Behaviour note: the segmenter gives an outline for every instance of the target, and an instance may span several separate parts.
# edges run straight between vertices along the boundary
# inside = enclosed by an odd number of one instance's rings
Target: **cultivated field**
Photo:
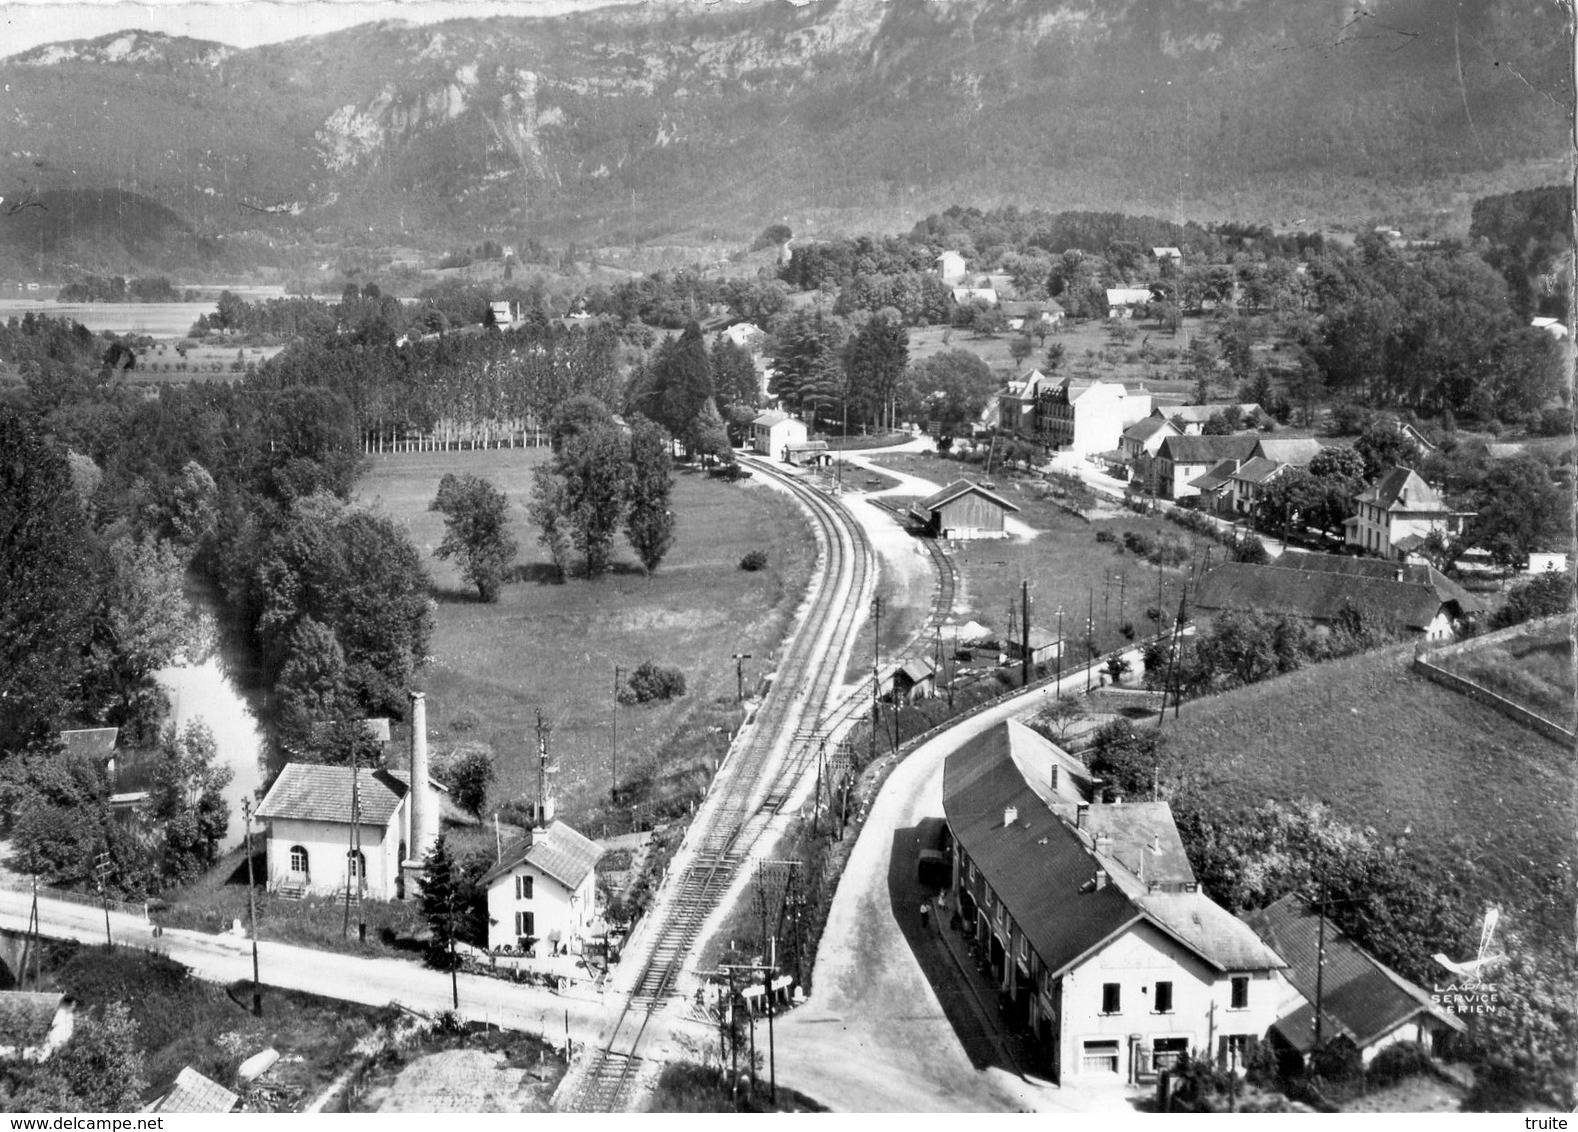
[[[601,581],[557,583],[524,511],[534,467],[548,458],[545,448],[399,455],[375,459],[360,485],[360,499],[379,505],[409,528],[436,583],[437,611],[430,661],[421,674],[436,756],[466,739],[491,744],[498,774],[491,803],[536,798],[536,711],[551,725],[550,752],[556,765],[559,812],[591,835],[630,824],[629,809],[609,807],[616,713],[620,787],[650,779],[650,795],[671,800],[704,783],[737,722],[735,653],[750,653],[743,667],[747,691],[766,670],[805,588],[816,553],[797,510],[781,495],[752,480],[735,487],[688,472],[678,474],[673,497],[677,526],[674,545],[656,574],[644,577],[622,537],[616,546],[616,569]],[[427,509],[445,472],[486,476],[511,498],[520,580],[506,587],[498,604],[482,605],[452,565],[431,557],[443,536],[443,518]],[[688,694],[667,705],[613,707],[614,667],[629,671],[645,660],[684,671]],[[756,547],[767,551],[768,568],[750,574],[737,568],[741,557]],[[661,804],[638,815],[662,817]]]
[[[1578,691],[1574,684],[1572,626],[1570,618],[1528,625],[1505,638],[1473,640],[1461,651],[1428,657],[1435,665],[1470,680],[1570,730],[1578,719]]]
[[[1255,806],[1268,799],[1316,798],[1329,804],[1340,818],[1357,826],[1372,826],[1384,838],[1403,836],[1456,876],[1476,905],[1493,901],[1516,909],[1515,924],[1526,916],[1570,937],[1572,922],[1570,851],[1575,790],[1572,752],[1466,697],[1427,681],[1412,671],[1413,644],[1401,645],[1325,664],[1184,706],[1180,722],[1165,725],[1171,747],[1203,758],[1209,781],[1206,788],[1224,810]]]

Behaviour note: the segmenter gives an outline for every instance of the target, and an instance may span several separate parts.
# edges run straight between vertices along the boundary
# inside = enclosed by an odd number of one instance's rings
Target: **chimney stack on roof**
[[[1008,806],[1004,808],[1003,817],[1003,824],[1005,828],[1013,825],[1018,817],[1018,809],[1014,806]]]
[[[1050,788],[1053,793],[1058,793],[1060,786],[1060,774],[1061,768],[1058,763],[1053,762],[1050,769]]]
[[[1076,807],[1076,813],[1075,828],[1081,830],[1086,830],[1090,807],[1087,803],[1078,803]]]

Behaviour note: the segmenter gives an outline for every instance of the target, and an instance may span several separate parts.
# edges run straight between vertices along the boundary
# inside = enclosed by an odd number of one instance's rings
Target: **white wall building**
[[[506,946],[531,952],[538,957],[566,949],[578,953],[596,913],[595,865],[602,852],[597,845],[557,819],[527,835],[505,850],[499,863],[484,876],[489,914],[488,945],[493,951]]]
[[[758,416],[752,421],[753,449],[757,454],[786,461],[790,445],[802,445],[808,442],[808,432],[805,422],[788,414],[776,411],[769,411]]]

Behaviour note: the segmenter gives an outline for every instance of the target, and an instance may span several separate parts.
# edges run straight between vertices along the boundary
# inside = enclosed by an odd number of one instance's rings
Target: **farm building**
[[[1345,1041],[1354,1047],[1367,1065],[1381,1049],[1400,1042],[1417,1042],[1436,1055],[1443,1054],[1457,1035],[1467,1031],[1463,1021],[1435,1004],[1428,992],[1391,970],[1345,936],[1328,921],[1324,930],[1324,971],[1317,989],[1321,929],[1317,912],[1292,893],[1264,909],[1249,913],[1244,917],[1262,940],[1290,963],[1287,976],[1292,992],[1279,1010],[1270,1034],[1273,1044],[1305,1056],[1315,1048],[1315,1002],[1320,998],[1322,1042]]]
[[[8,990],[0,992],[0,1057],[31,1062],[45,1061],[70,1039],[74,1030],[75,1012],[73,1004],[62,993],[53,993]]]
[[[911,505],[910,514],[931,537],[954,539],[1007,538],[1005,515],[1021,510],[1018,506],[974,482],[960,479],[934,494]]]
[[[1370,488],[1355,499],[1357,513],[1345,520],[1345,543],[1389,560],[1405,559],[1433,533],[1458,534],[1473,513],[1452,511],[1439,492],[1409,468],[1398,467],[1390,470]]]
[[[1223,1067],[1241,1071],[1287,997],[1283,960],[1248,927],[1201,892],[1166,802],[1091,804],[1088,773],[1028,727],[1012,722],[995,727],[949,755],[944,766],[943,805],[952,851],[950,893],[960,928],[978,943],[1009,1025],[1030,1032],[1041,1069],[1061,1084],[1081,1078],[1137,1082],[1172,1066],[1186,1053],[1205,1051]]]
[[[807,429],[804,422],[788,414],[776,411],[770,411],[761,414],[752,421],[753,450],[760,455],[785,459],[787,450],[791,445],[804,444],[808,438]]]
[[[507,946],[541,955],[535,949],[538,942],[546,941],[554,954],[567,949],[578,954],[595,914],[596,890],[595,866],[601,854],[599,847],[562,821],[550,820],[545,825],[528,831],[524,837],[505,849],[498,864],[481,878],[486,891],[489,917],[488,944],[491,950]]]
[[[1214,568],[1203,577],[1191,604],[1203,612],[1231,611],[1289,615],[1321,624],[1333,623],[1351,612],[1377,619],[1434,640],[1453,636],[1460,622],[1483,611],[1484,603],[1432,567],[1381,562],[1376,560],[1289,550],[1268,566],[1229,562]]]

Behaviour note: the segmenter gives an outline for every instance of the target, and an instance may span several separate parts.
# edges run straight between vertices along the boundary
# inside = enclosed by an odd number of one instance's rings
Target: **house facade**
[[[407,784],[383,769],[360,768],[356,773],[356,805],[360,820],[352,830],[352,772],[350,767],[293,763],[286,766],[256,810],[256,816],[265,826],[269,890],[295,894],[337,895],[363,879],[367,897],[389,901],[403,895],[402,868],[408,844],[409,806]],[[359,858],[353,857],[353,832],[360,843]]]
[[[1261,456],[1253,456],[1231,473],[1232,511],[1238,516],[1252,516],[1257,512],[1269,484],[1289,469],[1289,465]]]
[[[935,258],[934,263],[937,272],[944,283],[951,286],[963,280],[967,273],[967,267],[965,259],[960,253],[952,250],[943,252]]]
[[[1227,460],[1248,461],[1259,441],[1254,435],[1216,436],[1198,436],[1180,435],[1165,438],[1157,449],[1158,483],[1163,498],[1182,499],[1198,494],[1199,489],[1190,482]]]
[[[1203,435],[1204,425],[1214,416],[1220,416],[1232,409],[1238,410],[1243,428],[1249,428],[1261,411],[1258,403],[1211,403],[1205,404],[1159,407],[1156,412],[1172,422],[1183,435],[1194,436]]]
[[[1121,435],[1125,429],[1150,415],[1152,398],[1149,393],[1132,391],[1117,383],[1067,378],[1055,385],[1043,388],[1037,400],[1036,413],[1036,434],[1049,447],[1087,457],[1118,448]]]
[[[976,940],[1010,1022],[1033,1034],[1041,1070],[1061,1084],[1083,1078],[1140,1081],[1174,1064],[1184,1053],[1210,1057],[1226,1067],[1242,1070],[1286,996],[1282,959],[1244,924],[1201,893],[1166,803],[1092,803],[1088,778],[1075,773],[1055,745],[1012,721],[984,733],[949,756],[944,769],[944,809],[952,857],[950,896],[959,929]]]
[[[1472,517],[1473,513],[1452,511],[1439,492],[1409,468],[1394,468],[1355,499],[1356,513],[1345,521],[1344,542],[1387,560],[1405,559],[1435,531],[1452,536],[1462,532],[1464,519]]]
[[[806,423],[788,414],[776,411],[770,411],[761,414],[752,421],[753,449],[757,454],[782,460],[787,458],[787,451],[790,446],[806,444],[808,437]]]
[[[909,516],[921,525],[925,534],[933,538],[956,539],[1007,538],[1006,515],[1021,510],[1016,504],[969,480],[958,480],[931,496],[911,504]]]
[[[1132,318],[1138,309],[1150,303],[1153,299],[1153,295],[1149,287],[1121,287],[1106,289],[1106,298],[1109,318]]]
[[[488,946],[493,951],[507,946],[539,957],[567,950],[578,954],[596,915],[596,864],[602,852],[597,845],[561,821],[553,820],[505,849],[498,864],[483,877],[489,915]]]

